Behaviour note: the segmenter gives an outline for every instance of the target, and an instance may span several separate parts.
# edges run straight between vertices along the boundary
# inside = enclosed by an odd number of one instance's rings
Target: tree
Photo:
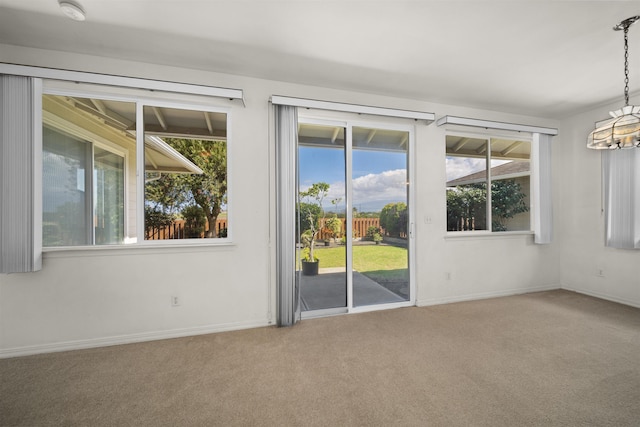
[[[308,261],[315,261],[314,250],[315,239],[320,231],[321,224],[324,223],[325,213],[323,206],[323,199],[327,196],[330,186],[326,182],[313,183],[306,191],[299,192],[299,198],[305,200],[305,202],[299,202],[299,213],[301,220],[301,225],[303,222],[308,228],[303,228],[304,232],[308,234],[308,246],[309,250]]]
[[[486,184],[470,184],[447,189],[447,230],[452,231],[457,231],[477,229],[485,229],[486,219]]]
[[[145,187],[145,201],[159,207],[165,212],[171,212],[178,208],[183,209],[187,207],[196,205],[201,208],[207,220],[209,227],[204,236],[208,238],[216,237],[215,228],[217,219],[227,199],[227,151],[226,142],[179,138],[165,138],[164,141],[174,148],[189,160],[203,170],[203,174],[164,174],[159,180],[148,183]]]
[[[384,206],[380,214],[380,225],[390,237],[391,236],[400,237],[401,233],[407,231],[407,205],[403,202],[399,202],[395,203],[390,203]]]
[[[299,217],[299,221],[300,229],[296,231],[296,235],[300,235],[302,231],[303,232],[312,228],[312,223],[315,219],[320,218],[321,214],[321,208],[316,204],[307,203],[303,202],[299,202],[298,210],[300,214]],[[296,222],[296,229],[298,225]]]
[[[164,212],[160,208],[149,206],[148,205],[144,207],[145,223],[145,230],[146,238],[151,238],[152,234],[156,230],[161,229],[171,224],[174,220],[173,216]]]
[[[491,194],[492,204],[492,227],[494,231],[507,231],[506,220],[512,218],[517,214],[529,211],[524,200],[526,196],[521,190],[521,185],[513,179],[507,180],[492,181],[492,190]]]
[[[160,213],[172,219],[178,214],[181,208],[188,200],[188,195],[186,189],[177,180],[177,174],[162,174],[159,178],[145,182],[145,205],[149,208],[149,212]]]
[[[447,230],[451,231],[472,230],[479,230],[486,229],[486,205],[487,201],[486,184],[470,184],[447,189]],[[529,211],[524,200],[526,196],[521,189],[521,185],[512,179],[507,180],[494,180],[491,185],[492,217],[492,231],[507,231],[507,219],[513,218],[517,214]]]

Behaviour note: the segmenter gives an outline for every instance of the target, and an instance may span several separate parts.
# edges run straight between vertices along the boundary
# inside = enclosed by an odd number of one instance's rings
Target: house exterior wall
[[[234,137],[230,165],[232,206],[233,243],[227,246],[99,249],[45,253],[42,272],[0,276],[0,357],[121,343],[269,325],[275,320],[275,166],[269,98],[272,94],[350,103],[435,112],[438,117],[446,114],[551,127],[559,125],[553,120],[315,87],[97,57],[0,45],[0,55],[5,62],[244,89],[247,107],[233,106],[231,128]],[[559,288],[561,275],[560,244],[535,245],[531,234],[451,237],[446,234],[445,169],[445,128],[417,123],[415,157],[412,166],[416,166],[415,207],[417,305],[426,305]],[[181,306],[171,307],[171,296],[180,297]],[[559,172],[559,159],[554,159],[555,172]]]
[[[505,224],[508,230],[520,230],[531,229],[531,223],[530,219],[531,215],[530,196],[530,176],[522,176],[514,179],[516,183],[520,184],[521,191],[525,196],[524,202],[529,211],[517,214],[512,218],[505,220]]]
[[[586,140],[588,135],[594,128],[595,122],[606,119],[609,111],[620,108],[621,103],[617,102],[575,116],[563,121],[559,130],[560,144],[554,146],[554,154],[563,160],[563,166],[558,171],[557,177],[560,183],[561,198],[559,208],[561,215],[556,217],[556,233],[559,237],[562,263],[561,274],[562,287],[595,296],[640,307],[640,251],[610,248],[604,246],[604,223],[601,162],[601,151],[586,149]],[[630,105],[639,105],[640,95],[636,93],[630,100]],[[602,269],[602,276],[598,275]]]

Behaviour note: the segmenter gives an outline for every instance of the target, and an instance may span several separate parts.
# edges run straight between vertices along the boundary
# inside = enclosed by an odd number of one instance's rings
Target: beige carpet
[[[292,328],[265,328],[171,340],[0,360],[0,426],[211,426],[215,425],[320,426],[360,425],[375,426],[640,426],[640,310],[565,291],[553,291],[511,297],[422,308],[409,308],[304,321]]]

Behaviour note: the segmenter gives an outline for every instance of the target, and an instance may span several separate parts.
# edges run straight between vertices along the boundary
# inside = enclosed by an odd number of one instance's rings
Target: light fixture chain
[[[628,59],[628,33],[629,25],[624,26],[624,49],[625,53],[624,55],[625,59],[624,63],[625,71],[625,87],[624,91],[625,97],[625,106],[629,106],[629,82]]]

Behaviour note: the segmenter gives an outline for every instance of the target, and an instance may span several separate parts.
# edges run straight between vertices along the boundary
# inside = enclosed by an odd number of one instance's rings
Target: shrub
[[[144,210],[145,214],[145,231],[147,235],[150,235],[154,229],[160,229],[165,227],[171,224],[174,219],[173,215],[166,213],[161,210],[157,208],[153,208],[149,206],[145,206]]]
[[[391,203],[384,206],[380,214],[380,224],[389,236],[400,237],[401,233],[407,231],[407,205],[401,201],[396,203]]]
[[[379,227],[373,226],[371,226],[367,228],[366,235],[366,239],[368,240],[375,241],[374,237],[377,235],[381,236],[382,235],[382,231]]]
[[[206,221],[205,211],[199,206],[193,205],[184,208],[180,213],[185,221],[185,237],[190,238],[200,238],[205,229]],[[215,227],[215,224],[210,226]]]
[[[331,235],[334,239],[334,240],[339,237],[340,237],[342,230],[342,221],[335,215],[327,220],[326,220],[325,224],[325,228],[327,228],[331,234]]]

